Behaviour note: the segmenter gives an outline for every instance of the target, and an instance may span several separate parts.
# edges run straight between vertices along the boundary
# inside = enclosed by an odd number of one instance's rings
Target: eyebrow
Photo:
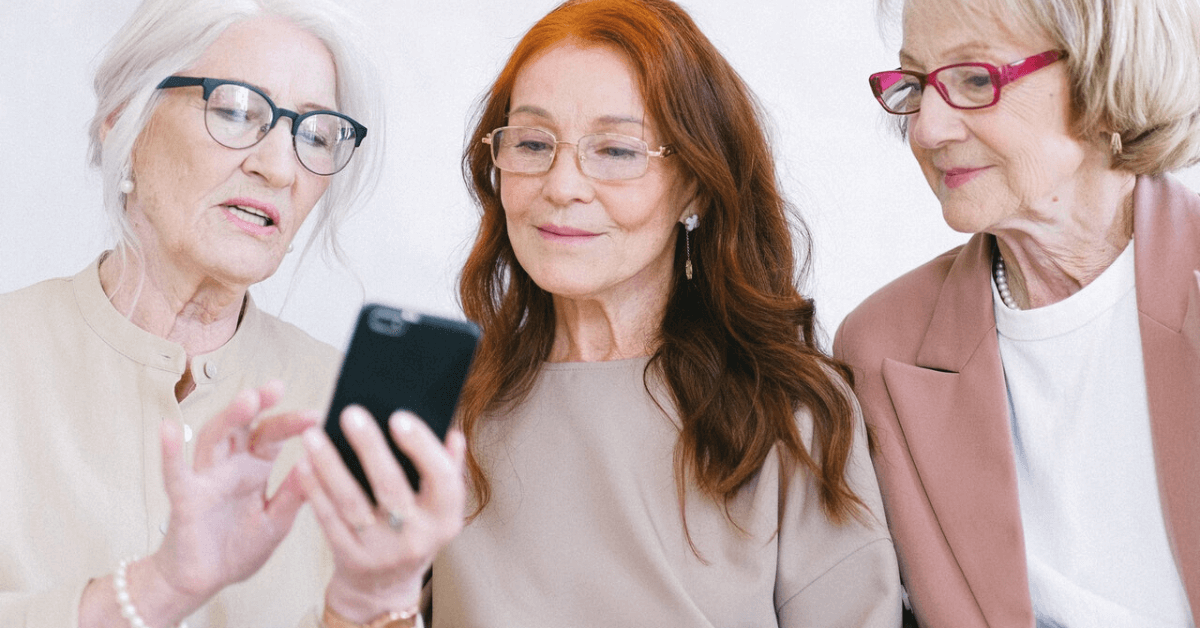
[[[971,42],[959,45],[944,52],[942,56],[952,59],[957,58],[962,61],[976,59],[990,50],[987,44],[979,42]],[[902,48],[899,53],[899,61],[902,66],[907,65],[923,66],[912,55]],[[955,63],[960,61],[950,61],[950,63]]]
[[[296,111],[300,113],[305,113],[311,111],[337,111],[337,109],[309,101],[298,105]],[[233,80],[247,85],[251,85],[265,94],[274,102],[277,98],[270,89],[239,77],[237,78],[223,79],[226,80]],[[281,105],[275,103],[277,107]],[[288,107],[281,107],[286,109]]]
[[[607,115],[597,118],[595,121],[605,125],[631,124],[644,125],[644,118],[637,117],[626,115]],[[546,110],[536,106],[530,105],[524,105],[509,111],[508,116],[512,116],[518,114],[528,114],[548,120],[553,120],[553,116]]]

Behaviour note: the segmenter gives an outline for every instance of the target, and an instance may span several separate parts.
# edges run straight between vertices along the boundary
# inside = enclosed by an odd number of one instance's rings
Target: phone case
[[[392,441],[386,422],[397,409],[410,410],[424,421],[443,441],[453,418],[458,399],[473,358],[479,335],[479,328],[471,322],[452,320],[378,304],[367,304],[362,309],[340,372],[337,386],[326,420],[325,429],[349,468],[374,503],[374,494],[356,455],[341,430],[339,418],[343,409],[350,404],[359,404],[375,417],[415,491],[419,489],[419,475],[410,461]]]

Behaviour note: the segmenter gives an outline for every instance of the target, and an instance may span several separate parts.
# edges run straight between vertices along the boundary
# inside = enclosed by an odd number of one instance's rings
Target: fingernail
[[[311,450],[314,450],[318,448],[322,445],[322,441],[319,428],[314,427],[304,431],[303,436],[303,440],[307,448]]]
[[[346,411],[346,417],[352,430],[362,430],[366,425],[366,411],[356,406],[351,406]]]
[[[392,420],[397,430],[403,433],[407,433],[413,430],[413,419],[411,413],[404,411],[399,411],[394,414]]]

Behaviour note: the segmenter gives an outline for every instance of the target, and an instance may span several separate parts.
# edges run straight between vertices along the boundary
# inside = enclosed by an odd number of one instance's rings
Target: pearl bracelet
[[[129,595],[127,573],[129,564],[136,559],[127,558],[120,561],[114,577],[114,582],[118,604],[122,615],[128,622],[132,628],[149,628],[148,624],[143,620]],[[187,628],[186,622],[181,622],[177,628]]]

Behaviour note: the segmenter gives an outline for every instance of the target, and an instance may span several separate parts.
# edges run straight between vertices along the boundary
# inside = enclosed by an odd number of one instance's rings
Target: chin
[[[579,276],[572,276],[568,273],[552,272],[531,274],[531,278],[537,286],[552,296],[571,299],[580,298],[585,298],[595,292],[596,286],[589,282],[581,282]]]
[[[273,276],[278,269],[282,261],[282,256],[248,256],[230,260],[228,259],[216,270],[221,273],[229,283],[235,283],[244,285],[248,287],[266,280]]]
[[[947,199],[941,199],[942,216],[946,224],[954,231],[966,234],[973,234],[985,231],[994,224],[993,217],[997,214],[994,203],[964,195],[953,194]]]
[[[944,210],[943,217],[946,224],[953,230],[960,233],[969,234],[974,234],[983,231],[986,226],[981,222],[972,219],[972,217],[948,212]]]

